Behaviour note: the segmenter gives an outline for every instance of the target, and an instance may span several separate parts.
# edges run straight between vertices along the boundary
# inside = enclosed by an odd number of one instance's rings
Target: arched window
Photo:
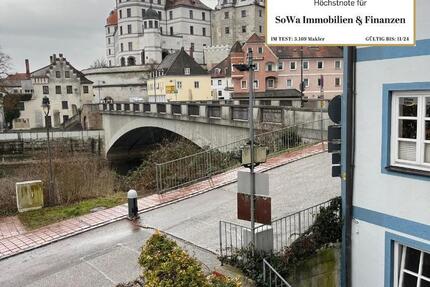
[[[128,57],[127,62],[128,66],[132,66],[136,65],[136,62],[134,57]]]
[[[121,66],[125,66],[126,64],[125,58],[123,56],[121,59]]]

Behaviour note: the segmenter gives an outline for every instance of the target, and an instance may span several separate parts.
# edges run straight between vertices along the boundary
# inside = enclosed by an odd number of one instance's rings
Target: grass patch
[[[101,207],[110,208],[125,203],[127,199],[125,194],[117,194],[112,196],[93,199],[86,200],[66,206],[60,206],[44,208],[43,209],[21,213],[18,216],[23,225],[30,230],[36,229],[48,225],[61,221],[90,213],[93,208]]]

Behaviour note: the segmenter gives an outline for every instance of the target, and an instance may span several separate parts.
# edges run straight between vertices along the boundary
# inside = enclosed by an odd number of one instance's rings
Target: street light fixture
[[[254,101],[254,72],[256,67],[253,61],[253,55],[252,51],[248,51],[248,64],[237,64],[233,65],[236,69],[243,72],[248,71],[249,73],[249,108],[248,112],[249,112],[248,118],[249,122],[249,133],[250,155],[251,162],[250,165],[250,181],[251,192],[250,190],[251,198],[250,200],[251,218],[252,248],[254,250],[256,246],[255,225],[255,199],[256,195],[255,186],[255,170],[254,172],[255,164],[255,155],[254,150],[255,142],[254,119],[253,115]]]
[[[54,204],[53,185],[53,177],[52,164],[52,160],[50,142],[50,133],[49,131],[51,126],[51,122],[49,114],[50,112],[50,101],[49,99],[46,95],[42,100],[42,108],[45,115],[45,125],[47,133],[47,146],[48,150],[49,168],[49,180],[48,193],[49,201]]]

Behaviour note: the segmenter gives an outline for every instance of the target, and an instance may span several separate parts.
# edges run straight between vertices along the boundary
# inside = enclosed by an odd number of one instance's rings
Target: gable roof
[[[248,43],[260,43],[265,42],[265,38],[264,36],[260,36],[255,33],[253,34],[252,34],[250,38],[245,42]]]
[[[231,77],[231,59],[229,55],[228,57],[211,69],[210,73],[212,78],[218,78]]]
[[[190,75],[207,75],[207,71],[206,71],[189,55],[185,52],[184,48],[180,48],[182,49],[178,51],[165,57],[165,58],[158,66],[156,70],[163,71],[164,75],[185,75],[184,68],[190,68]]]
[[[239,53],[243,52],[242,49],[242,44],[238,41],[236,41],[232,47],[230,51],[230,53],[234,53],[238,52]]]
[[[210,11],[213,10],[204,4],[199,0],[167,0],[165,8],[166,10],[171,9],[182,6],[194,8],[201,9]]]

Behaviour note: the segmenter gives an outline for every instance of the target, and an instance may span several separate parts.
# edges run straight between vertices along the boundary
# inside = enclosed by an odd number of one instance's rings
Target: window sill
[[[425,177],[430,177],[430,171],[427,171],[409,168],[394,166],[390,166],[386,167],[386,170],[392,172],[401,173],[418,176]]]

